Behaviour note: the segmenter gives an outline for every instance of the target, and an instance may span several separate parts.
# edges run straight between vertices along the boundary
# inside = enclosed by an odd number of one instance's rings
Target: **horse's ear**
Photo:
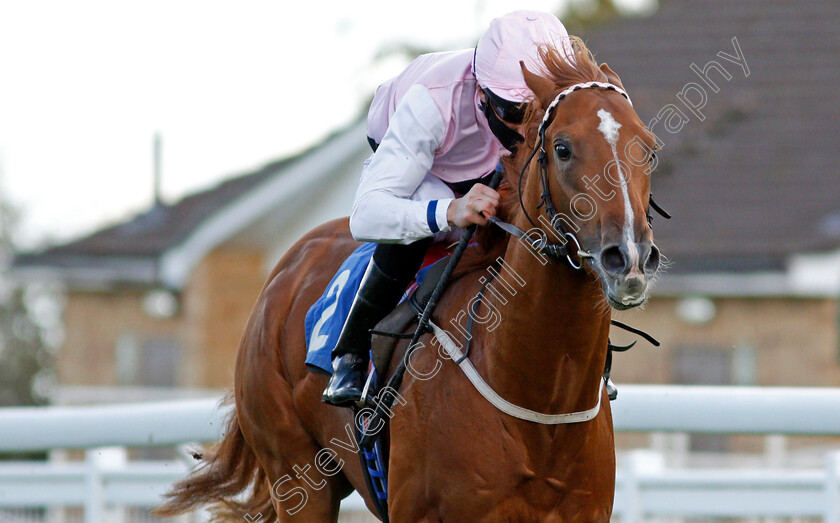
[[[617,86],[626,91],[619,77],[606,63],[602,63],[599,67],[602,72],[606,75],[608,82],[612,84]]]
[[[523,61],[519,61],[526,84],[536,96],[540,104],[540,107],[544,109],[550,104],[553,99],[556,88],[553,82],[548,79],[535,74],[528,70]]]

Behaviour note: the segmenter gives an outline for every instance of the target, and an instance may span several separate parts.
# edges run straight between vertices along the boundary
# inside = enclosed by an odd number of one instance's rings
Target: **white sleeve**
[[[406,93],[389,121],[389,126],[377,150],[371,157],[363,172],[362,178],[356,193],[350,220],[351,233],[356,240],[390,243],[410,243],[450,229],[445,215],[452,198],[420,201],[412,198],[433,164],[435,152],[443,140],[446,130],[443,119],[428,90],[423,85],[414,85]]]

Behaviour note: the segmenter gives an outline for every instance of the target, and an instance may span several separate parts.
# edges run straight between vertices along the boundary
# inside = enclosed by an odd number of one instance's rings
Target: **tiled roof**
[[[85,237],[63,244],[47,248],[41,252],[21,254],[15,257],[15,266],[48,266],[62,268],[98,266],[121,260],[145,260],[152,263],[168,249],[180,243],[200,224],[223,206],[270,178],[277,175],[288,165],[318,148],[321,144],[293,157],[269,163],[258,170],[233,177],[213,187],[190,195],[171,205],[159,204],[129,220],[97,231]],[[322,142],[327,143],[332,136]]]
[[[677,105],[690,120],[681,131],[672,135],[659,124],[653,131],[665,142],[660,169],[653,174],[652,189],[658,203],[675,215],[670,222],[656,217],[654,224],[658,245],[675,262],[673,271],[782,269],[787,255],[840,248],[840,168],[836,159],[840,136],[840,1],[790,2],[786,0],[664,0],[656,13],[646,18],[618,20],[583,36],[599,62],[607,62],[621,77],[642,119],[647,122],[668,103]],[[702,122],[675,98],[688,81],[699,83],[708,95]],[[716,94],[689,69],[692,62],[702,69],[711,59],[719,62],[733,78],[729,82],[713,70],[709,75],[720,89]],[[750,72],[748,78],[740,66],[716,55],[721,51],[734,56],[733,37],[737,39]]]
[[[840,248],[840,168],[835,160],[840,137],[840,1],[790,2],[786,0],[664,0],[659,10],[646,18],[618,19],[583,36],[599,62],[607,62],[620,75],[642,119],[649,122],[667,103],[677,105],[689,120],[679,132],[672,135],[659,124],[653,129],[665,144],[652,185],[656,200],[675,216],[670,222],[655,216],[655,234],[659,245],[674,263],[672,272],[783,270],[787,255]],[[173,205],[154,208],[128,222],[101,230],[76,241],[17,258],[16,265],[44,264],[49,265],[83,264],[94,257],[156,259],[168,248],[177,244],[218,208],[282,169],[284,162],[278,162],[186,198]],[[677,94],[689,81],[703,86],[708,97],[702,122],[677,100]],[[712,70],[710,76],[720,89],[716,94],[689,68],[692,63],[702,68],[714,59],[732,76],[728,82]],[[751,73],[746,77],[741,67],[718,56],[719,51],[734,55],[732,37],[736,38]]]

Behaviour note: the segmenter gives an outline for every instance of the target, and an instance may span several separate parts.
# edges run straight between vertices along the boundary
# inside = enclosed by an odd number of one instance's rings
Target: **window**
[[[178,385],[178,372],[181,362],[181,351],[180,346],[176,340],[169,338],[149,338],[140,343],[135,335],[125,334],[118,339],[115,348],[115,358],[116,372],[118,383],[125,385],[156,387],[172,387]]]
[[[180,366],[180,348],[176,340],[164,338],[160,339],[149,339],[144,343],[140,360],[141,364],[139,369],[138,384],[142,386],[161,387],[172,387],[176,385],[178,380],[178,370]]]

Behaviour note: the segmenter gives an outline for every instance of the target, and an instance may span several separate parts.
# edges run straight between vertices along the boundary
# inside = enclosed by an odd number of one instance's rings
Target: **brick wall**
[[[264,255],[261,251],[223,247],[213,251],[201,261],[192,274],[183,296],[184,315],[186,319],[185,332],[187,343],[186,365],[183,371],[183,383],[188,386],[223,388],[232,387],[234,366],[241,336],[253,306],[265,281],[264,264]]]
[[[76,291],[68,293],[64,316],[65,340],[58,355],[57,368],[59,383],[63,385],[114,385],[119,383],[116,358],[117,343],[134,343],[139,349],[146,341],[154,339],[170,339],[183,345],[183,319],[180,314],[170,319],[155,319],[143,311],[143,298],[145,291],[134,289],[124,289],[117,292],[82,292]]]
[[[629,352],[614,356],[612,376],[621,393],[621,383],[675,383],[675,372],[681,352],[712,352],[728,354],[733,370],[728,383],[738,384],[740,378],[752,376],[753,380],[739,384],[769,386],[840,386],[840,365],[838,361],[838,306],[837,300],[790,298],[735,298],[715,299],[716,314],[710,322],[702,325],[693,325],[681,320],[676,311],[679,299],[654,297],[647,305],[645,310],[614,313],[613,317],[649,332],[663,344],[657,349],[642,340]],[[761,452],[766,442],[762,436],[731,436],[728,447],[734,451]],[[646,447],[650,442],[649,435],[643,434],[618,433],[616,443],[618,448]],[[786,442],[790,448],[805,447],[829,443],[836,445],[837,438],[789,437]],[[612,342],[625,343],[635,338],[613,328]],[[699,366],[704,359],[688,358]]]
[[[180,353],[175,379],[175,386],[206,388],[227,388],[232,386],[233,368],[241,334],[264,282],[264,258],[262,252],[228,247],[213,251],[197,266],[180,298],[179,310],[173,318],[161,319],[150,316],[142,309],[146,289],[123,289],[106,292],[89,292],[73,291],[68,294],[64,318],[66,337],[58,358],[58,378],[61,385],[115,385],[127,383],[119,377],[118,367],[126,367],[126,356],[123,350],[122,363],[118,364],[118,344],[130,345],[128,353],[137,355],[129,357],[128,364],[142,366],[140,353],[159,339],[178,344]]]
[[[140,345],[147,339],[166,338],[177,340],[182,346],[182,360],[177,386],[226,388],[232,385],[232,373],[241,334],[264,281],[264,254],[260,251],[225,246],[212,252],[196,267],[182,296],[179,313],[172,319],[157,319],[145,314],[142,306],[144,291],[128,289],[110,293],[74,292],[69,293],[65,314],[66,339],[60,354],[58,367],[60,383],[76,385],[112,385],[118,383],[114,350],[121,337],[133,336]],[[618,383],[673,383],[676,360],[680,351],[730,351],[741,366],[755,364],[752,373],[755,385],[840,386],[840,366],[838,362],[838,308],[836,300],[784,298],[764,299],[737,298],[715,299],[716,316],[705,325],[692,325],[679,318],[676,312],[677,299],[654,297],[644,311],[617,312],[614,317],[650,332],[662,342],[662,347],[655,349],[642,340],[628,353],[615,355],[612,378]],[[614,329],[612,340],[618,344],[634,338]]]
[[[662,347],[654,348],[642,340],[629,352],[615,356],[612,373],[616,382],[641,383],[671,383],[678,350],[717,350],[730,351],[737,360],[736,352],[752,351],[755,361],[755,385],[824,386],[840,386],[840,366],[838,362],[838,309],[836,300],[788,298],[730,298],[713,300],[716,307],[715,317],[705,325],[691,325],[678,317],[676,311],[677,299],[653,297],[644,311],[632,311],[614,314],[614,318],[645,330],[662,342]],[[613,342],[626,342],[634,338],[613,328]]]

